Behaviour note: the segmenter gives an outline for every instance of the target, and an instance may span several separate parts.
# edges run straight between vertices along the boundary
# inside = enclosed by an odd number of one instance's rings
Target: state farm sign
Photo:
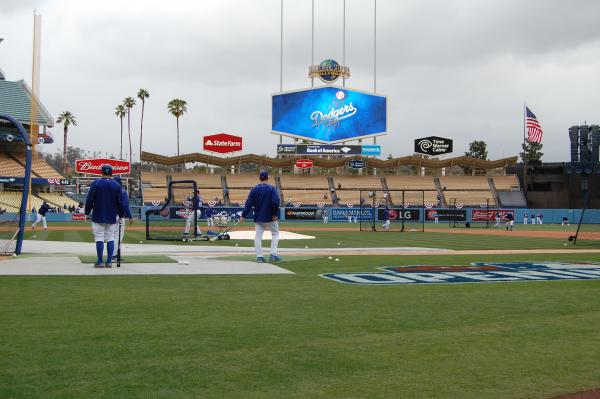
[[[227,153],[241,151],[242,149],[242,137],[222,133],[203,137],[203,150],[220,153]]]
[[[308,168],[312,168],[314,165],[313,160],[307,159],[298,159],[297,161],[296,159],[295,166],[298,168],[306,169]]]
[[[102,175],[101,167],[105,164],[110,164],[113,168],[113,175],[126,174],[130,174],[130,165],[128,161],[117,160],[113,159],[109,159],[99,158],[101,159],[96,159],[76,160],[76,172],[81,173],[98,175]]]

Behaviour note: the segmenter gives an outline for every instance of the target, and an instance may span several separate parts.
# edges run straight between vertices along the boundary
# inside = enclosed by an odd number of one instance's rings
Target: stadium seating
[[[440,185],[445,188],[444,195],[448,206],[453,206],[455,202],[465,205],[478,206],[485,203],[495,207],[496,203],[490,189],[487,176],[444,176],[440,177]],[[476,191],[463,191],[465,190],[478,190]]]
[[[22,193],[20,192],[8,191],[0,193],[0,206],[4,207],[4,205],[10,206],[18,209],[20,208]],[[39,198],[34,196],[30,196],[29,207],[28,211],[34,208],[39,209],[43,202],[43,200]]]
[[[64,207],[65,203],[68,207],[73,206],[77,207],[79,204],[78,202],[65,195],[61,195],[60,193],[39,193],[38,196],[40,198],[47,201],[51,206],[55,206]]]
[[[37,154],[32,154],[32,177],[49,178],[64,178],[61,174],[52,167]],[[2,166],[1,161],[3,159],[9,159],[13,164],[14,172],[19,173],[15,176],[23,176],[24,174],[25,154],[13,154],[12,156],[19,161],[18,162],[11,158],[5,154],[0,154],[0,166]],[[9,175],[3,170],[2,175]],[[7,164],[11,164],[8,161]]]
[[[517,175],[508,175],[506,176],[493,176],[493,180],[497,190],[505,190],[520,189],[520,184]]]
[[[24,176],[24,167],[6,154],[0,152],[0,173],[4,176],[10,176],[17,177]]]

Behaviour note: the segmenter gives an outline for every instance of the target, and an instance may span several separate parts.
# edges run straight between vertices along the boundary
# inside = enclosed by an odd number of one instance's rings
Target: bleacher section
[[[0,175],[5,176],[15,177],[19,177],[24,176],[24,167],[9,156],[4,153],[0,153]]]
[[[486,176],[442,176],[439,178],[442,187],[445,188],[444,195],[448,206],[453,206],[458,203],[469,206],[478,206],[484,203],[494,207],[496,204]],[[478,191],[463,191],[465,190],[480,190]]]
[[[520,186],[519,181],[516,175],[509,175],[505,176],[494,176],[493,179],[497,190],[520,190]]]
[[[166,178],[170,173],[173,181],[184,180],[194,180],[201,191],[201,195],[204,201],[223,200],[223,192],[221,188],[221,176],[217,174],[213,174],[189,172],[177,172],[173,173],[161,172],[143,172],[142,181],[144,185],[151,185],[151,187],[144,188],[144,202],[160,201],[164,202],[167,192],[167,182]]]
[[[63,207],[67,204],[67,207],[73,206],[77,207],[79,204],[78,202],[65,195],[61,195],[60,193],[39,193],[38,196],[40,198],[47,201],[51,206],[56,207],[56,206]]]
[[[393,175],[387,175],[385,176],[390,192],[390,197],[393,204],[400,205],[403,203],[416,204],[422,205],[425,203],[437,204],[437,193],[435,190],[435,184],[432,176]],[[404,195],[402,192],[394,191],[392,190],[405,190]]]
[[[9,155],[4,153],[0,153],[0,176],[6,176],[19,177],[24,176],[24,169],[25,159],[24,154],[14,155]],[[63,176],[37,155],[32,155],[32,177],[49,178],[63,178]]]
[[[5,191],[5,192],[0,193],[0,205],[3,209],[5,205],[8,206],[19,209],[21,202],[22,192]],[[34,196],[30,196],[29,208],[28,211],[29,211],[33,208],[39,209],[43,202],[43,200],[39,198]]]
[[[489,201],[490,206],[496,206],[486,176],[464,176],[439,176],[441,187],[445,187],[444,194],[449,206],[459,203],[466,205],[478,206]],[[433,176],[395,175],[385,175],[392,202],[397,205],[407,202],[411,204],[438,203],[438,196]],[[282,203],[299,202],[306,205],[320,202],[331,203],[331,194],[328,188],[327,175],[280,175],[283,196]],[[360,204],[359,188],[365,189],[362,196],[366,203],[372,199],[367,196],[369,189],[378,190],[377,202],[384,202],[381,176],[340,176],[334,175],[333,179],[340,205],[348,203]],[[221,175],[189,172],[177,172],[172,174],[173,180],[195,180],[205,201],[217,199],[222,199]],[[226,175],[231,204],[245,201],[250,188],[258,183],[258,177],[256,173]],[[144,172],[142,181],[152,187],[143,189],[145,202],[156,200],[163,202],[166,195],[166,180],[167,172]],[[493,176],[497,190],[502,191],[516,190],[519,186],[517,176]],[[401,192],[393,190],[405,190],[403,198]],[[268,182],[274,185],[274,178]]]

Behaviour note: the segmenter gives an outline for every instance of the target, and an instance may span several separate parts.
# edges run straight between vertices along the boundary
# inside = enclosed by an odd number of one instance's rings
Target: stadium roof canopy
[[[34,97],[29,87],[23,79],[15,82],[3,80],[0,80],[0,114],[6,114],[12,116],[24,125],[31,125],[31,109],[32,99],[37,104],[38,114],[35,120],[38,125],[50,127],[54,126],[54,119],[45,108],[38,99]]]
[[[142,152],[141,160],[147,162],[153,162],[160,165],[176,165],[191,162],[200,162],[215,166],[224,167],[241,164],[252,163],[272,167],[280,167],[293,166],[297,159],[313,159],[315,167],[332,168],[346,166],[350,159],[361,159],[360,156],[330,159],[322,157],[306,156],[298,156],[279,159],[254,154],[250,154],[227,158],[198,153],[185,154],[178,156],[164,156],[147,152]],[[393,168],[404,165],[411,165],[429,168],[442,168],[455,166],[465,166],[481,170],[488,170],[505,167],[517,163],[517,156],[495,160],[486,160],[464,156],[440,160],[423,158],[418,156],[408,156],[384,160],[375,158],[366,158],[369,167],[382,168]]]

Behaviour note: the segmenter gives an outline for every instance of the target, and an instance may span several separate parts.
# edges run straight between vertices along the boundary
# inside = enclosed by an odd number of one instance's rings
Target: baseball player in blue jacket
[[[117,217],[124,217],[125,213],[123,208],[121,187],[112,178],[112,165],[104,164],[101,169],[102,171],[102,177],[94,181],[90,186],[87,196],[85,206],[85,214],[89,217],[91,213],[92,228],[96,245],[97,257],[97,261],[94,267],[99,268],[105,267],[108,268],[112,267],[112,259],[115,247],[114,242],[114,236],[117,231]],[[104,248],[104,242],[107,242],[107,262],[103,265],[102,260]]]
[[[279,237],[278,216],[279,212],[280,200],[276,188],[268,183],[268,171],[261,171],[259,175],[260,183],[255,186],[250,192],[240,219],[241,224],[254,207],[255,239],[255,250],[257,258],[257,262],[261,263],[265,261],[262,248],[262,237],[265,230],[270,229],[272,236],[269,261],[281,261],[282,259],[277,255]]]
[[[32,225],[32,229],[36,230],[35,229],[36,224],[42,221],[42,223],[44,230],[47,230],[47,224],[45,215],[50,209],[50,207],[46,201],[43,201],[43,203],[38,211],[36,220]]]
[[[195,194],[192,199],[192,211],[186,219],[186,223],[184,233],[184,235],[188,235],[190,230],[191,225],[194,220],[196,214],[196,219],[200,219],[202,204],[202,198],[200,195],[200,191],[201,190],[197,189]],[[197,234],[201,236],[201,229],[199,224],[197,224]],[[192,212],[196,210],[198,212]]]

